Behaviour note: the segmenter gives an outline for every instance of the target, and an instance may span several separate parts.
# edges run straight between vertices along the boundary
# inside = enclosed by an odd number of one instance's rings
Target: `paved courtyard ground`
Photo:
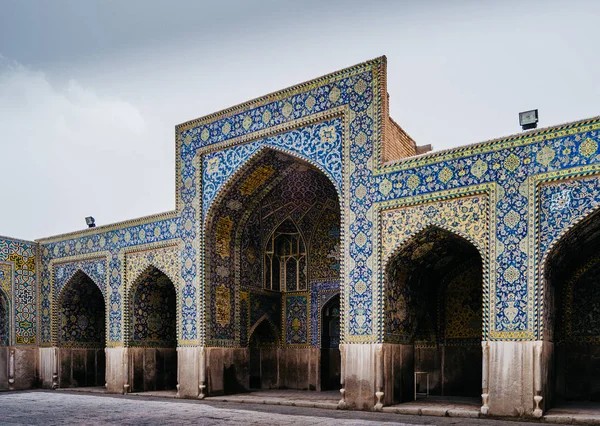
[[[472,419],[445,417],[408,416],[399,414],[330,410],[311,408],[228,402],[211,402],[139,396],[106,395],[102,394],[48,391],[0,392],[0,425],[62,425],[66,424],[111,425],[123,424],[132,425],[272,425],[404,425],[455,424],[478,425],[529,425],[533,424],[513,421],[501,421],[486,419]]]

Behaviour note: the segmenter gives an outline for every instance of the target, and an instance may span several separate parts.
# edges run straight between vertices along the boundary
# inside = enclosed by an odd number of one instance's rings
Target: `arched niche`
[[[133,282],[129,291],[129,309],[130,313],[128,339],[130,362],[130,374],[129,381],[134,392],[139,392],[161,390],[175,390],[177,383],[177,294],[175,285],[165,273],[151,265]]]
[[[310,303],[324,284],[335,283],[339,289],[340,280],[341,212],[337,188],[328,176],[312,164],[292,155],[276,150],[264,149],[233,174],[216,197],[206,217],[204,248],[204,278],[207,346],[209,352],[214,351],[224,354],[225,365],[209,364],[209,375],[225,375],[222,389],[210,388],[208,392],[236,392],[250,385],[251,337],[264,316],[281,337],[279,347],[260,351],[263,355],[279,353],[271,358],[279,370],[278,383],[262,381],[262,386],[298,389],[320,389],[320,342],[311,335],[311,322],[319,323],[319,313],[313,314]],[[246,350],[245,360],[237,351],[238,346]],[[238,368],[244,362],[249,368]]]
[[[403,360],[393,367],[396,382],[403,382],[403,387],[395,388],[393,398],[394,402],[411,401],[415,393],[444,397],[466,397],[477,398],[481,395],[482,355],[481,346],[482,330],[483,271],[481,255],[476,246],[462,236],[436,226],[430,226],[415,234],[393,253],[385,266],[385,295],[384,338],[386,343],[390,343],[393,351],[398,351],[397,359]],[[408,386],[415,380],[414,386]]]
[[[106,362],[105,348],[106,344],[106,307],[104,297],[98,285],[82,270],[77,270],[60,291],[56,303],[58,312],[57,343],[59,350],[59,387],[80,387],[105,386]]]

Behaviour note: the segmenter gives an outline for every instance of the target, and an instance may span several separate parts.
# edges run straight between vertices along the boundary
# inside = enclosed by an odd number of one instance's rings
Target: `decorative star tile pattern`
[[[32,345],[38,343],[38,336],[36,324],[38,314],[36,300],[36,264],[37,248],[36,243],[0,237],[0,265],[4,265],[0,268],[0,285],[4,306],[9,307],[4,315],[4,326],[7,330],[11,322],[14,326],[3,339],[7,342],[19,345]]]

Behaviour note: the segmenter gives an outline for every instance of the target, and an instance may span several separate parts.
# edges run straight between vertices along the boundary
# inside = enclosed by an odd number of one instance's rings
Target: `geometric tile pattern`
[[[8,341],[18,345],[35,345],[38,341],[37,326],[36,279],[36,262],[37,248],[36,243],[0,237],[0,264],[4,265],[0,270],[3,278],[0,278],[1,288],[4,293],[5,301],[11,308],[8,317],[7,325],[13,324],[9,334]]]
[[[59,307],[58,345],[72,347],[90,347],[103,348],[105,340],[105,305],[103,295],[96,284],[84,273],[79,270],[69,280],[65,287],[63,287],[57,300]]]
[[[303,295],[285,295],[285,314],[286,322],[285,326],[286,338],[286,344],[295,346],[298,345],[306,345],[308,342],[308,336],[309,330],[308,326],[309,312],[309,296],[305,294]]]

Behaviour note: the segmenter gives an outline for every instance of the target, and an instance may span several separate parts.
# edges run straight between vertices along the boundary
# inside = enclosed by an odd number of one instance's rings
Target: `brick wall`
[[[416,155],[417,153],[417,147],[415,142],[395,121],[388,117],[386,122],[385,137],[383,143],[383,163]]]

